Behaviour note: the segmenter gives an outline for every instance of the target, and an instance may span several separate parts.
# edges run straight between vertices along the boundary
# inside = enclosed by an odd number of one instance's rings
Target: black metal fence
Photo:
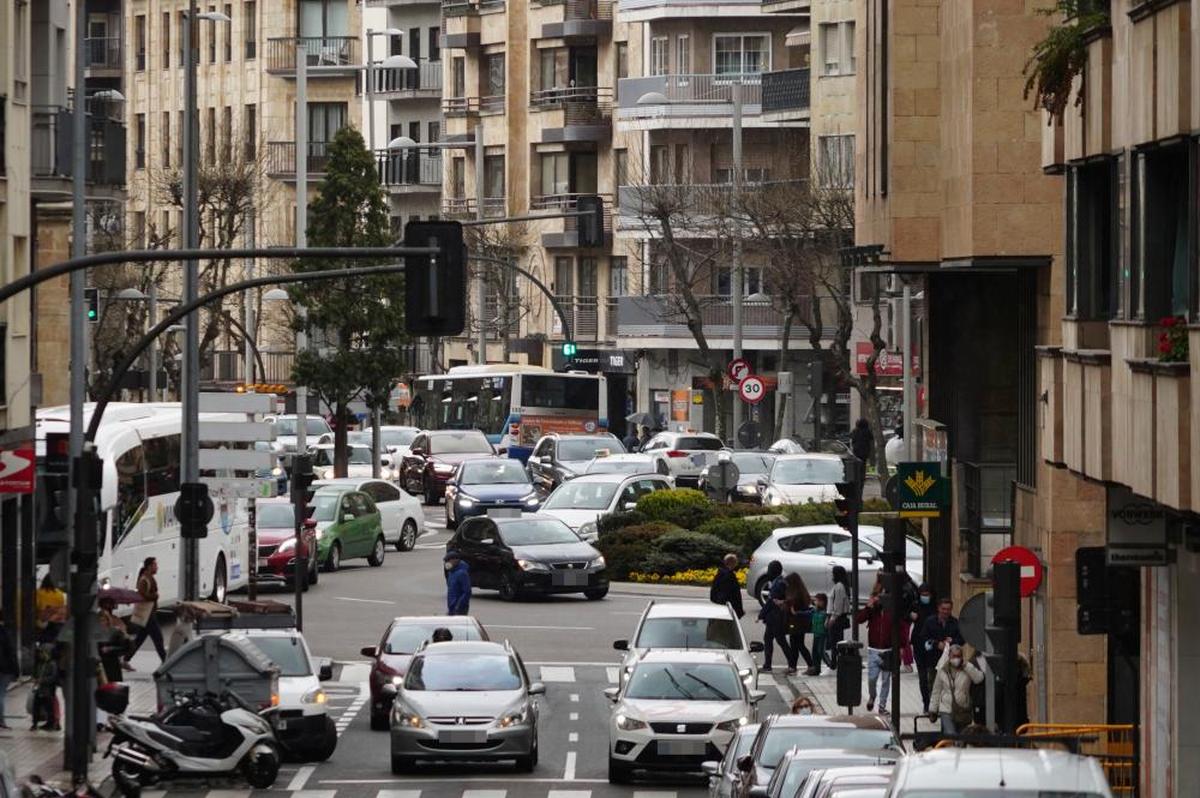
[[[797,68],[764,73],[761,78],[762,86],[762,112],[767,113],[785,111],[795,111],[808,109],[810,105],[810,68]]]

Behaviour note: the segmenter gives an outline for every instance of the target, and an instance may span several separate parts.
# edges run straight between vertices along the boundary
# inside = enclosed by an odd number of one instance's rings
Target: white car
[[[581,474],[659,474],[670,478],[670,471],[663,461],[650,455],[638,453],[619,453],[591,459],[583,468]]]
[[[654,650],[641,654],[622,687],[605,689],[606,696],[615,703],[609,723],[609,749],[608,774],[610,783],[626,784],[635,770],[699,772],[704,762],[719,759],[740,729],[756,721],[756,705],[766,694],[749,688],[743,682],[728,651],[694,650]]]
[[[650,455],[663,464],[674,478],[677,485],[684,487],[698,487],[701,472],[707,467],[716,463],[720,452],[727,450],[720,438],[710,433],[691,433],[663,432],[656,435],[641,448],[641,453]]]
[[[348,452],[347,477],[368,478],[373,476],[372,453],[370,446],[352,444],[347,446]],[[319,479],[334,479],[334,444],[319,444],[313,451],[313,472]],[[385,456],[388,464],[380,467],[380,478],[389,481],[395,480],[399,474],[391,465],[391,456]]]
[[[279,415],[275,416],[266,416],[265,420],[275,424],[275,432],[274,445],[277,452],[295,452],[297,443],[298,418],[294,415]],[[306,418],[306,446],[310,448],[316,445],[332,443],[334,438],[333,432],[326,420],[319,415],[309,414]]]
[[[1005,798],[1034,798],[1053,795],[1072,796],[1079,798],[1112,798],[1112,793],[1098,758],[1055,750],[1002,748],[946,748],[926,751],[900,758],[894,768],[889,794],[894,798],[911,798],[915,796],[956,796],[977,794]]]
[[[409,446],[421,429],[408,426],[395,426],[381,425],[380,429],[381,447],[381,462],[387,465],[392,465],[409,452]],[[372,449],[373,443],[373,432],[371,427],[348,433],[348,440],[351,444],[362,445]]]
[[[667,477],[654,474],[633,475],[617,474],[582,475],[562,484],[549,495],[536,515],[546,515],[563,521],[585,541],[594,543],[599,538],[597,523],[600,516],[617,511],[633,509],[641,497],[655,491],[669,489],[673,485]]]
[[[326,486],[342,486],[363,492],[370,496],[379,512],[385,541],[400,551],[412,550],[418,538],[425,533],[425,521],[420,500],[404,491],[391,482],[370,478],[349,477],[340,479],[328,479],[312,482],[314,490]]]
[[[836,485],[844,481],[844,464],[841,457],[831,454],[797,454],[777,456],[768,474],[760,483],[763,487],[762,494],[762,503],[767,506],[776,506],[792,504],[831,502],[840,497]]]
[[[632,640],[614,640],[613,649],[626,652],[619,672],[622,683],[647,650],[661,648],[712,650],[726,652],[738,669],[739,675],[749,689],[757,687],[758,669],[751,653],[762,652],[762,643],[758,641],[748,642],[733,610],[727,605],[722,606],[709,602],[663,602],[651,601],[643,612]]]

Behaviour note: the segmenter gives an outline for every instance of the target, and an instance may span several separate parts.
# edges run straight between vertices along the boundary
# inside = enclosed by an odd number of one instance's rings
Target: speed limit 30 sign
[[[752,404],[756,404],[760,402],[765,398],[766,388],[764,381],[760,378],[756,376],[748,376],[741,381],[738,388],[741,399],[746,402]]]

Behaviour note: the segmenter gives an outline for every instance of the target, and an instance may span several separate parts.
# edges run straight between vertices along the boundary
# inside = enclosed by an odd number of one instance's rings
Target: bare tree
[[[495,315],[486,314],[483,318],[471,317],[468,329],[475,338],[481,324],[489,331],[494,331],[501,342],[503,362],[509,361],[512,337],[519,334],[521,323],[534,310],[528,292],[522,291],[517,272],[492,262],[482,262],[477,260],[470,263],[470,276],[475,279],[482,277],[485,282],[487,298],[494,303]],[[524,224],[511,223],[499,225],[476,225],[465,228],[467,247],[472,256],[481,256],[518,265],[526,248],[527,230]],[[468,309],[473,305],[468,301]]]

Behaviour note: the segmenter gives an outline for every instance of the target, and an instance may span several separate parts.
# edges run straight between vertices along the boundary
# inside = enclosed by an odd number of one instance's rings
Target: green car
[[[370,566],[377,567],[384,563],[385,543],[380,514],[372,499],[364,492],[331,487],[320,489],[314,493],[310,503],[314,508],[311,518],[317,523],[317,558],[324,571],[337,571],[344,559],[366,558]]]

